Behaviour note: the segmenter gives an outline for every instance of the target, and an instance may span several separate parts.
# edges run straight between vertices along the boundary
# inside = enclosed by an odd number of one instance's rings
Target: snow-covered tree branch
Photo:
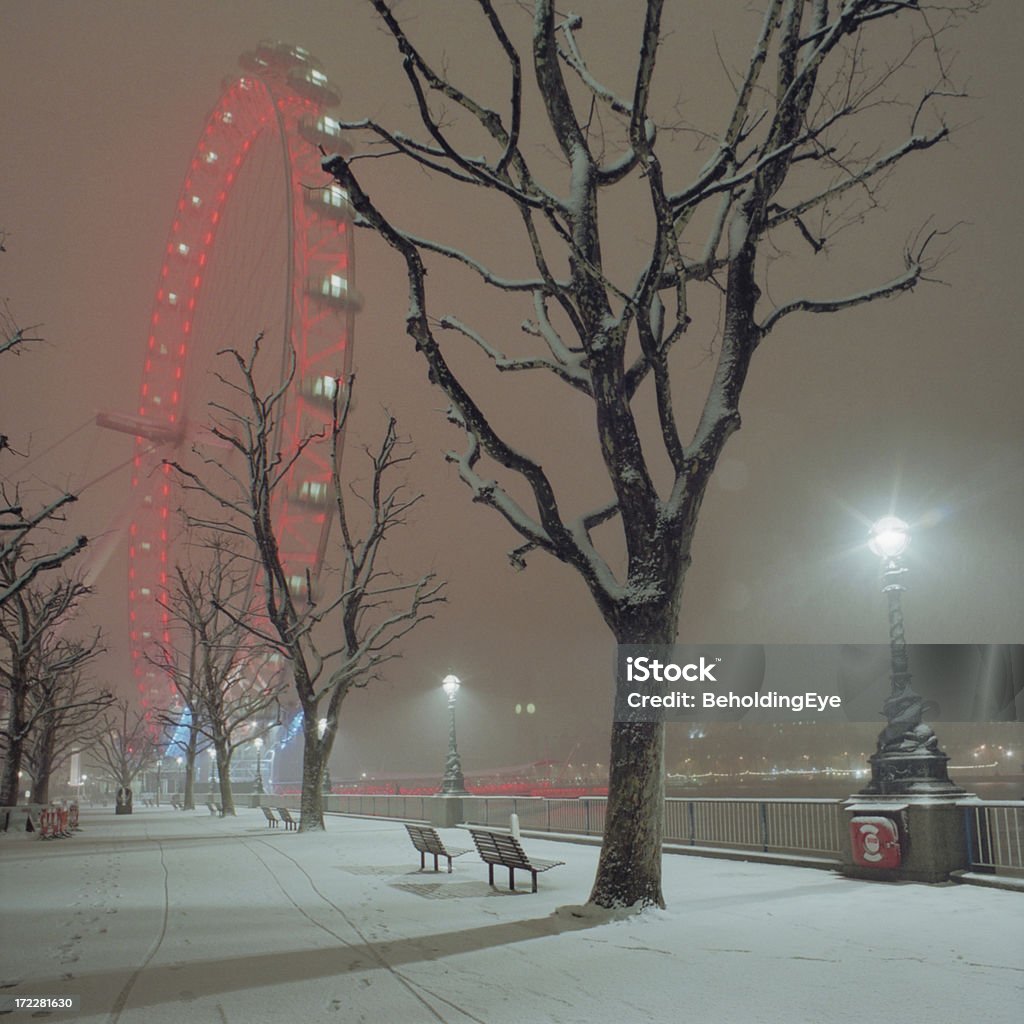
[[[203,455],[204,468],[195,471],[178,462],[169,463],[187,488],[231,515],[224,524],[192,509],[189,524],[246,538],[260,569],[258,616],[238,602],[240,591],[213,602],[215,609],[261,644],[268,645],[286,660],[303,717],[304,755],[300,830],[323,830],[323,780],[345,696],[379,678],[384,665],[400,655],[399,642],[421,623],[433,618],[433,606],[444,600],[444,583],[432,571],[410,580],[384,568],[380,555],[392,530],[403,526],[423,495],[408,493],[396,475],[412,457],[391,416],[379,445],[364,450],[370,468],[367,484],[341,478],[340,452],[350,413],[354,379],[336,381],[331,416],[321,431],[301,438],[298,445],[321,444],[327,448],[325,459],[332,468],[329,489],[340,540],[329,549],[325,570],[316,579],[309,570],[301,582],[290,574],[278,543],[275,500],[298,453],[274,450],[275,427],[295,372],[294,356],[280,384],[266,392],[259,387],[257,369],[261,354],[259,338],[250,353],[226,350],[235,372],[225,378],[237,397],[233,405],[215,404],[214,433],[239,456],[242,469],[232,469],[226,460]]]
[[[399,52],[395,73],[405,77],[418,127],[412,132],[364,118],[341,122],[355,148],[354,156],[324,155],[323,168],[345,189],[363,227],[373,230],[400,256],[408,284],[407,329],[466,444],[447,454],[474,499],[498,511],[519,538],[509,558],[519,568],[533,550],[550,554],[579,572],[617,642],[671,644],[677,633],[681,595],[702,500],[723,448],[741,423],[740,400],[753,356],[769,333],[807,313],[834,313],[904,293],[923,283],[934,262],[918,252],[877,255],[878,278],[849,280],[847,292],[825,298],[780,292],[770,278],[783,233],[791,230],[807,260],[832,251],[842,229],[871,215],[887,177],[906,161],[917,160],[950,136],[947,109],[960,95],[942,53],[945,34],[981,5],[973,0],[937,4],[868,0],[766,0],[749,44],[730,46],[731,61],[748,54],[718,90],[674,64],[669,46],[688,15],[661,0],[636,0],[635,33],[607,68],[587,56],[584,18],[558,12],[552,0],[534,0],[499,13],[488,0],[477,3],[492,44],[493,80],[468,87],[413,39],[418,23],[410,7],[369,0]],[[663,732],[659,726],[614,725],[608,815],[601,865],[591,898],[602,906],[659,902]],[[467,348],[500,372],[544,370],[587,402],[608,491],[596,508],[577,508],[578,497],[552,477],[542,452],[525,452],[486,405]],[[503,252],[514,252],[515,274],[497,267],[483,239],[478,253],[446,241],[442,222],[434,233],[407,229],[392,212],[387,190],[360,172],[368,155],[409,165],[447,195],[457,194],[509,223]],[[477,322],[456,309],[438,308],[443,290],[427,286],[433,270],[481,291],[530,301],[515,352],[503,324]],[[675,353],[685,341],[716,351],[698,408],[678,409],[685,371]],[[664,81],[690,92],[686,125],[664,108]],[[629,238],[616,235],[606,211],[616,204],[628,213]],[[709,97],[706,114],[688,112]]]

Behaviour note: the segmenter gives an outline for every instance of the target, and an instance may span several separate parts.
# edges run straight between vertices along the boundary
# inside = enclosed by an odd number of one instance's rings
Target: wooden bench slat
[[[434,870],[439,871],[439,857],[445,857],[448,862],[448,873],[452,872],[452,862],[454,858],[470,852],[467,848],[446,847],[444,841],[433,827],[406,823],[405,827],[414,846],[420,853],[421,861],[421,870],[425,870],[425,858],[428,854],[434,857]]]
[[[503,866],[509,869],[509,889],[514,891],[514,872],[516,868],[531,871],[532,891],[537,892],[537,874],[565,863],[560,861],[535,859],[529,858],[516,838],[510,834],[470,828],[470,832],[482,860],[488,864],[490,885],[494,885],[493,872],[494,866]]]

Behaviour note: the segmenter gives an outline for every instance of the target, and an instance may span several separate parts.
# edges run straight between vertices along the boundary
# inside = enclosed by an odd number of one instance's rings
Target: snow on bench
[[[482,860],[489,865],[489,884],[494,886],[494,869],[495,865],[507,867],[509,871],[509,890],[514,891],[514,872],[517,868],[529,871],[531,875],[533,892],[537,893],[537,873],[565,864],[561,861],[534,859],[529,858],[515,837],[509,834],[471,828],[470,832]]]
[[[429,826],[424,826],[406,823],[405,827],[414,846],[420,852],[421,864],[420,870],[425,870],[425,858],[427,854],[432,855],[434,860],[434,871],[439,871],[439,857],[445,857],[448,862],[448,873],[452,873],[452,859],[469,852],[468,848],[446,848],[444,842],[435,829]]]
[[[286,830],[294,829],[298,830],[298,822],[291,816],[288,808],[284,807],[278,807],[276,809],[281,821],[285,824]]]

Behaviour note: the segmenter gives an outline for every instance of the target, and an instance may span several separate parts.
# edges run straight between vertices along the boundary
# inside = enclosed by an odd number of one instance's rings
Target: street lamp
[[[262,779],[261,764],[261,750],[263,745],[263,741],[262,737],[256,737],[253,742],[256,752],[256,771],[255,790],[258,795],[263,795],[264,791]]]
[[[939,747],[936,734],[923,720],[925,714],[937,707],[916,693],[912,687],[902,609],[903,579],[909,570],[900,561],[909,544],[911,536],[908,524],[895,516],[885,516],[872,526],[869,536],[869,548],[882,561],[882,591],[887,597],[890,642],[891,682],[890,694],[882,707],[887,724],[878,736],[876,751],[869,759],[872,774],[870,783],[860,792],[867,794],[955,794],[964,792],[948,778],[947,766],[949,758]]]
[[[441,788],[441,792],[446,795],[466,795],[465,787],[460,758],[457,750],[455,716],[455,708],[456,696],[460,686],[460,681],[455,675],[449,674],[443,679],[442,686],[447,698],[450,722],[449,733],[449,746]]]

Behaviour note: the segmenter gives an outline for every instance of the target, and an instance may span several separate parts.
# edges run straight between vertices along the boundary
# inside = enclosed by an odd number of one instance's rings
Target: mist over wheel
[[[275,442],[280,451],[290,452],[328,420],[336,380],[350,373],[356,301],[351,213],[345,191],[335,184],[323,186],[319,147],[342,150],[337,124],[324,114],[339,101],[319,61],[301,47],[265,41],[239,58],[242,74],[226,79],[187,165],[164,249],[147,333],[138,403],[132,414],[100,413],[97,423],[135,436],[128,558],[129,651],[138,700],[148,717],[171,700],[173,684],[147,657],[154,645],[169,646],[169,614],[163,604],[176,545],[181,545],[180,500],[164,461],[176,451],[217,443],[204,428],[219,349],[248,345],[259,332],[279,381],[285,380],[290,349],[295,351],[296,368]],[[324,512],[331,474],[326,452],[308,444],[294,462],[286,484],[274,497],[273,515],[289,581],[298,590],[317,577],[323,563],[330,521]]]

